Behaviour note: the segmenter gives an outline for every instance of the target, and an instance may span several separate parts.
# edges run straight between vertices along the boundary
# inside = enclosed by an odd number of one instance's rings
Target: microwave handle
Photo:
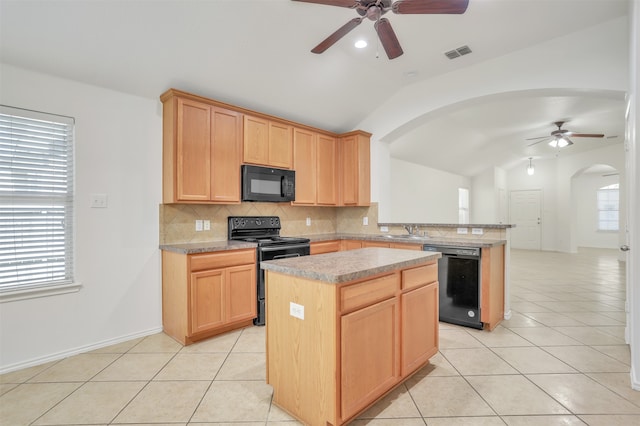
[[[285,196],[289,194],[287,194],[287,189],[289,185],[289,178],[286,176],[282,176],[281,181],[281,196]]]

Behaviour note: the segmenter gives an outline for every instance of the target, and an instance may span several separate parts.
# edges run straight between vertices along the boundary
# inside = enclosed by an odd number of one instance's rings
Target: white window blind
[[[619,184],[613,184],[600,188],[597,192],[598,224],[598,231],[617,231],[619,228]]]
[[[73,283],[73,144],[74,122],[72,118],[0,106],[0,293],[12,292],[67,285]]]
[[[458,223],[463,224],[469,224],[469,190],[465,188],[459,188],[458,190],[459,216]]]

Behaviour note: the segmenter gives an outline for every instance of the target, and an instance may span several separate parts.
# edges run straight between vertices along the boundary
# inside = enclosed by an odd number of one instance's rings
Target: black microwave
[[[273,168],[247,165],[241,165],[242,183],[242,201],[281,202],[295,201],[295,171],[291,170]]]

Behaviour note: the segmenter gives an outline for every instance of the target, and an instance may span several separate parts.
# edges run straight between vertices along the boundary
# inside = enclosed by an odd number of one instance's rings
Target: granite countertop
[[[403,250],[384,248],[365,248],[361,249],[292,258],[264,261],[259,264],[261,268],[267,270],[294,276],[336,284],[360,279],[382,273],[419,265],[431,260],[436,260],[442,256],[439,252],[430,252]]]
[[[383,234],[354,234],[339,233],[335,234],[326,234],[306,235],[305,237],[310,238],[311,242],[317,242],[335,240],[356,240],[416,244],[442,245],[462,247],[473,247],[488,248],[507,244],[506,240],[490,239],[456,238],[430,237],[413,237],[409,238],[403,235]]]
[[[406,225],[433,227],[456,228],[475,228],[498,229],[503,229],[515,227],[515,224],[471,224],[449,223],[378,223],[378,226],[398,226],[400,227]]]
[[[256,248],[258,244],[239,241],[223,240],[225,241],[218,241],[191,243],[163,244],[159,246],[159,249],[182,254],[191,254],[242,249],[251,248]]]

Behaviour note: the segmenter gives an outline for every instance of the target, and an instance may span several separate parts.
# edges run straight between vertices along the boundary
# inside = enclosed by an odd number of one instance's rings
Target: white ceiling
[[[423,80],[478,63],[628,14],[628,0],[471,0],[465,15],[387,15],[405,52],[403,56],[389,62],[382,49],[378,59],[372,22],[366,21],[322,55],[311,54],[309,50],[357,14],[345,8],[282,0],[126,0],[0,0],[0,62],[154,99],[172,87],[337,132],[351,131],[399,89]],[[460,105],[454,110],[428,118],[409,132],[399,134],[391,146],[392,156],[414,161],[416,154],[432,160],[422,163],[468,177],[491,166],[511,167],[526,157],[550,155],[542,143],[529,148],[523,139],[545,135],[555,129],[550,122],[568,117],[566,128],[577,132],[600,133],[618,138],[598,140],[582,139],[571,148],[575,152],[624,140],[624,99],[600,93],[543,93],[488,99],[481,104]],[[439,141],[455,139],[467,141],[457,149],[457,156],[437,156],[443,148]],[[452,61],[442,53],[467,44],[474,53]],[[353,41],[361,36],[369,40],[369,47],[362,50],[353,49]]]

